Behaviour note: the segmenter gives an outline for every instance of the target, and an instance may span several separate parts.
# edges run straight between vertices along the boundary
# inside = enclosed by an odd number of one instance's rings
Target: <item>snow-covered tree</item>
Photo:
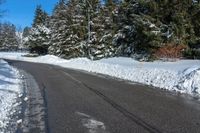
[[[48,20],[49,18],[47,13],[42,9],[41,5],[39,5],[36,7],[35,14],[33,22],[32,27],[37,27],[39,24],[40,26],[43,25],[47,26]]]
[[[106,57],[112,56],[113,50],[112,45],[113,27],[114,27],[112,23],[113,21],[112,10],[110,10],[109,11],[108,6],[104,7],[102,6],[100,1],[98,0],[84,0],[81,5],[83,13],[83,14],[85,17],[86,23],[82,26],[86,27],[87,32],[86,30],[87,35],[85,40],[86,46],[86,56],[89,58],[94,60],[99,59]]]
[[[31,53],[46,54],[48,53],[49,44],[50,36],[50,32],[51,34],[49,27],[48,29],[48,25],[47,21],[49,20],[48,14],[44,11],[42,10],[41,6],[37,6],[35,13],[35,16],[32,27],[30,31],[29,35],[26,40],[25,43],[25,44],[29,49]]]
[[[160,46],[164,43],[165,39],[170,39],[173,35],[172,31],[169,26],[168,26],[164,24],[158,20],[152,17],[149,13],[151,9],[149,7],[150,1],[143,1],[137,0],[129,1],[127,0],[123,2],[123,3],[120,7],[119,12],[120,16],[118,17],[120,18],[119,23],[119,29],[117,34],[115,35],[114,40],[116,50],[116,54],[119,56],[133,56],[136,54],[140,54],[145,55],[147,56],[152,54],[153,50]]]
[[[50,53],[58,55],[64,58],[70,58],[84,56],[85,54],[84,50],[85,44],[84,40],[86,33],[86,27],[84,27],[85,19],[82,13],[82,10],[79,2],[75,0],[69,1],[67,2],[63,0],[61,0],[56,6],[54,10],[53,15],[51,21],[52,33],[51,42],[51,46],[49,49]]]
[[[25,38],[29,36],[30,35],[31,27],[25,27],[23,30],[23,35],[22,33],[23,38]]]
[[[23,49],[24,48],[23,43],[23,32],[20,26],[18,29],[17,27],[16,34],[18,45],[19,50],[20,49]]]
[[[31,28],[30,35],[28,37],[26,43],[25,41],[25,45],[28,45],[28,47],[31,53],[43,54],[47,54],[48,52],[49,45],[49,41],[48,41],[50,38],[50,31],[47,27],[42,25],[38,25],[38,26]]]
[[[116,15],[114,9],[116,9],[116,5],[111,8],[110,9],[110,5],[106,5],[108,6],[101,7],[97,10],[94,11],[94,14],[92,18],[91,19],[91,37],[92,37],[88,46],[90,51],[89,53],[89,57],[92,59],[100,59],[102,58],[114,56],[114,50],[112,42],[114,33],[115,33],[116,24],[114,22],[114,15]]]
[[[94,60],[114,56],[125,56],[132,57],[136,55],[140,55],[150,57],[154,55],[155,51],[171,45],[175,47],[178,45],[189,45],[191,48],[200,43],[200,39],[199,10],[200,4],[198,0],[188,0],[176,1],[166,0],[162,1],[154,0],[149,1],[141,0],[66,0],[60,0],[55,7],[53,13],[50,17],[38,6],[35,13],[35,18],[33,23],[31,36],[32,42],[35,46],[44,43],[49,45],[48,52],[64,58],[87,57]],[[43,29],[49,29],[49,34],[44,33]],[[36,40],[41,40],[43,37],[43,41],[36,42]]]
[[[13,24],[7,23],[2,23],[4,24],[0,24],[0,49],[2,50],[6,50],[10,51],[17,50],[18,48],[18,40],[16,34],[16,28]]]

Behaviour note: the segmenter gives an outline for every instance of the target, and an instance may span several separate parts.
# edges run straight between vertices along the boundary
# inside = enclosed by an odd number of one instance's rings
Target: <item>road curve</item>
[[[27,72],[33,76],[37,82],[40,89],[44,91],[44,95],[47,111],[47,119],[46,123],[47,127],[47,133],[200,133],[200,105],[198,101],[190,100],[180,96],[171,94],[171,93],[141,85],[129,83],[125,81],[122,81],[105,76],[63,68],[56,66],[44,64],[31,63],[18,61],[7,61],[12,65]]]

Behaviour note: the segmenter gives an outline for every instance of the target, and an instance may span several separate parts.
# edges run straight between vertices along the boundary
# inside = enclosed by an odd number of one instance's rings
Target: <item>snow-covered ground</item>
[[[16,106],[18,106],[17,100],[19,96],[20,96],[22,92],[20,84],[19,73],[16,69],[12,67],[6,62],[2,60],[0,60],[0,133],[4,133],[8,132],[9,125],[11,120],[11,118],[17,110],[15,110]],[[13,132],[11,131],[9,130],[9,132]]]
[[[36,58],[22,57],[23,53],[0,53],[0,58],[12,59],[19,60],[44,63],[58,65],[63,67],[70,68],[78,69],[87,71],[92,72],[104,74],[119,78],[136,82],[157,87],[168,90],[177,92],[190,94],[195,96],[200,94],[200,60],[180,60],[176,62],[164,62],[160,61],[150,62],[139,62],[129,58],[121,58],[123,57],[115,58],[104,59],[97,61],[92,61],[88,59],[84,58],[78,58],[69,60],[65,60],[55,56],[49,55],[37,57]]]

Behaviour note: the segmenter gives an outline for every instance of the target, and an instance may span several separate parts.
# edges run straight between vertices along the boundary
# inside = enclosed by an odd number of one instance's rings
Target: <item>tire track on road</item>
[[[112,106],[114,108],[123,114],[124,116],[132,121],[146,130],[150,133],[163,133],[160,130],[153,126],[149,124],[143,120],[139,117],[130,112],[126,109],[121,106],[111,99],[99,91],[95,89],[80,81],[68,73],[64,71],[60,70],[59,71],[63,73],[70,78],[75,82],[90,90],[90,91],[94,93],[100,97],[106,102]]]

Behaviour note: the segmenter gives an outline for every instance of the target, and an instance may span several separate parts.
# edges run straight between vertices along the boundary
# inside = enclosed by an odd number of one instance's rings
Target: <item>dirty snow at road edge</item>
[[[9,59],[26,61],[33,62],[52,64],[61,66],[67,68],[71,68],[83,70],[91,72],[99,73],[109,75],[118,78],[148,85],[182,93],[186,93],[195,96],[200,95],[200,60],[179,60],[176,62],[164,62],[160,61],[150,62],[139,62],[133,59],[129,58],[119,57],[104,59],[96,61],[92,61],[86,58],[78,58],[67,60],[51,55],[42,56],[34,58],[28,57],[22,57],[25,53],[12,53],[0,52],[0,58],[4,58]]]
[[[17,109],[16,111],[17,106],[21,103],[17,103],[18,100],[17,100],[20,96],[22,91],[20,86],[19,71],[9,65],[8,64],[8,63],[0,59],[0,133],[13,132],[14,130],[14,126],[11,130],[10,128],[11,124],[11,120],[13,116],[16,113]]]

